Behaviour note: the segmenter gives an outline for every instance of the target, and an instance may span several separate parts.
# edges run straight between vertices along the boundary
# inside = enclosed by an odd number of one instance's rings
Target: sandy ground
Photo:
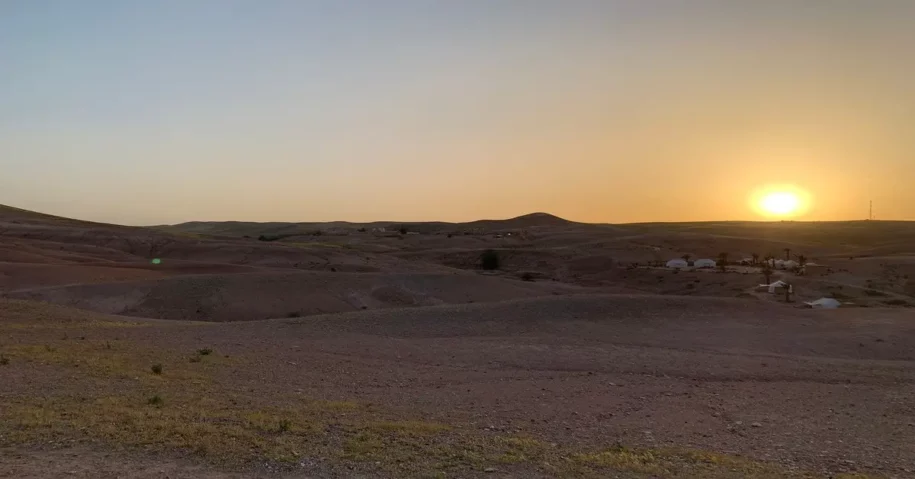
[[[238,478],[243,477],[773,477],[915,478],[915,322],[912,318],[912,226],[905,223],[824,225],[731,223],[603,226],[572,224],[543,214],[503,222],[407,224],[420,235],[358,232],[359,224],[198,224],[154,230],[87,223],[0,208],[0,477]],[[690,254],[693,258],[778,253],[787,247],[825,266],[803,277],[777,272],[798,287],[792,305],[754,289],[761,279],[754,268],[679,272],[648,266],[651,261]],[[798,309],[798,301],[829,294],[848,304],[835,312]],[[479,270],[479,253],[488,247],[500,251],[501,269],[483,275]],[[290,234],[265,243],[257,235]]]

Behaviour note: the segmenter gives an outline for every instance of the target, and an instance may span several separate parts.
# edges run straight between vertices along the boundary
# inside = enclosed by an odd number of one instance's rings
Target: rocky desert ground
[[[601,225],[574,223],[544,213],[468,223],[193,223],[142,228],[92,223],[0,206],[0,477],[261,478],[336,477],[915,478],[915,277],[915,223],[872,221],[832,223],[749,222]],[[804,272],[775,270],[770,277],[793,285],[791,297],[758,288],[765,278],[759,263],[739,264],[752,256],[807,260]],[[729,258],[722,268],[673,270],[663,266],[673,258],[722,258]],[[803,303],[826,296],[843,302],[837,310],[806,309]]]

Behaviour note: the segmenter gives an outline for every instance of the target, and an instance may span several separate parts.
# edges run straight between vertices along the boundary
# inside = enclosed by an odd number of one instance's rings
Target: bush
[[[491,250],[485,250],[481,255],[481,265],[484,270],[495,270],[499,269],[500,265],[500,260],[498,252]]]
[[[531,282],[535,280],[535,277],[533,273],[529,272],[525,272],[521,274],[521,280]]]
[[[209,355],[213,353],[213,350],[210,348],[204,348],[197,351],[199,355],[204,356]]]
[[[0,355],[0,366],[5,366],[9,364],[10,362],[9,358],[4,355]]]
[[[399,233],[402,235],[406,235],[407,233],[407,229],[405,227],[401,227],[399,230]]]
[[[291,421],[287,419],[283,419],[279,421],[279,432],[288,432],[291,427]]]
[[[161,375],[163,370],[163,366],[160,364],[155,364],[151,366],[151,370],[153,374],[160,375]]]
[[[259,241],[270,242],[279,240],[280,238],[279,236],[269,235],[271,236],[264,235],[260,235],[258,238]]]
[[[198,355],[197,355],[189,357],[189,362],[192,363],[198,363],[202,361],[202,357]]]
[[[156,396],[149,397],[147,401],[149,405],[157,407],[161,407],[164,403],[164,400],[158,395],[154,395]]]

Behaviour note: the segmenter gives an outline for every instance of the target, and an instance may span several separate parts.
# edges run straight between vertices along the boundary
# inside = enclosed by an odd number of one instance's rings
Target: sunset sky
[[[83,219],[140,225],[202,220],[296,221],[455,220],[509,217],[542,210],[577,221],[615,222],[763,219],[749,204],[751,194],[766,185],[786,185],[805,192],[811,201],[801,220],[863,219],[872,198],[878,219],[915,219],[915,0],[364,0],[156,0],[4,0],[0,2],[0,203]]]

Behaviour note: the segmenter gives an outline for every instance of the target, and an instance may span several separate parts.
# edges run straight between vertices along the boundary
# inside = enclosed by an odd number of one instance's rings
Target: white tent
[[[686,260],[680,259],[674,259],[666,262],[666,267],[676,269],[680,269],[687,268],[688,264]]]
[[[714,260],[708,259],[699,259],[694,262],[694,267],[699,268],[714,268],[716,267],[716,263]]]
[[[779,280],[772,283],[767,286],[768,287],[768,291],[770,294],[774,294],[778,288],[782,288],[787,287],[791,288],[791,286],[787,283],[783,281]]]
[[[821,298],[821,299],[811,302],[804,303],[809,306],[816,309],[834,309],[839,308],[841,304],[838,300],[831,298]]]
[[[799,266],[799,265],[800,264],[795,261],[791,260],[787,260],[783,262],[783,267],[786,269],[793,269]]]

